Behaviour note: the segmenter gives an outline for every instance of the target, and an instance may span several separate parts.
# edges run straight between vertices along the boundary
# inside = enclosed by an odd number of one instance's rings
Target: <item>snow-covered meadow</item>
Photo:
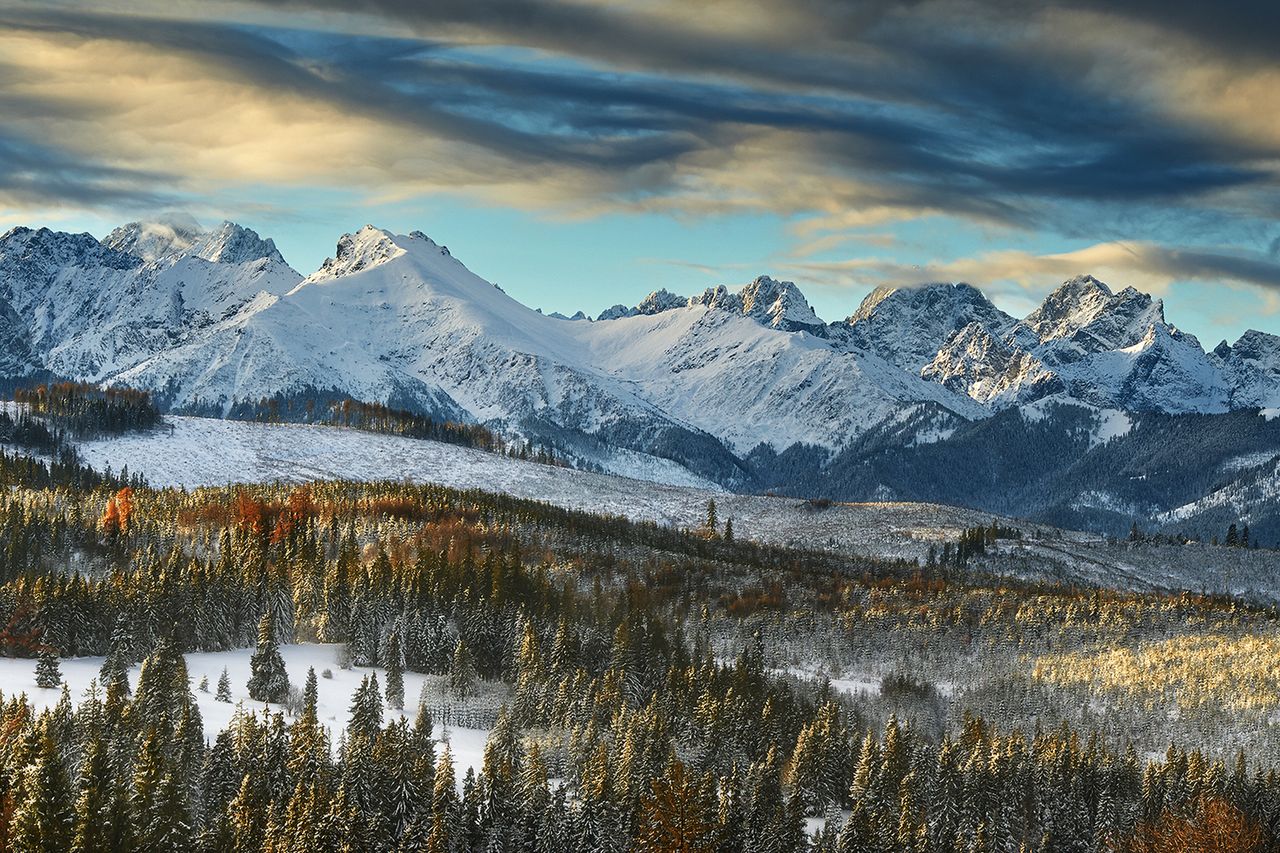
[[[238,706],[247,711],[285,711],[283,706],[253,701],[247,693],[252,648],[185,654],[191,686],[203,719],[206,740],[210,741],[230,724]],[[386,673],[382,668],[352,667],[344,669],[339,666],[339,646],[332,644],[291,644],[279,646],[292,685],[303,686],[309,667],[317,672],[317,711],[320,722],[328,728],[335,745],[347,726],[352,695],[365,677],[376,671],[380,685],[385,687]],[[41,689],[34,681],[36,659],[0,657],[0,687],[6,698],[24,693],[37,711],[55,705],[61,697],[61,688]],[[480,770],[487,730],[444,725],[437,721],[433,734],[438,741],[449,740],[460,780],[468,766]],[[420,695],[432,706],[448,700],[441,677],[405,672],[405,710],[384,709],[387,723],[399,717],[415,718]],[[94,680],[99,678],[103,657],[62,658],[58,665],[73,702],[79,702]],[[225,667],[231,684],[232,701],[228,703],[215,699],[218,681]],[[136,686],[140,667],[136,663],[129,672],[131,686]],[[198,689],[203,679],[207,679],[208,692]]]

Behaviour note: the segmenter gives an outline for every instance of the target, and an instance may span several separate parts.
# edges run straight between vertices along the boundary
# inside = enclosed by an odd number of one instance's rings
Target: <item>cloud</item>
[[[55,206],[95,207],[107,205],[129,209],[151,209],[164,206],[173,196],[154,189],[165,180],[164,174],[141,172],[91,161],[61,149],[46,141],[36,142],[0,130],[0,207]]]
[[[1161,293],[1177,282],[1192,282],[1260,288],[1269,295],[1268,304],[1276,304],[1274,294],[1280,294],[1280,261],[1262,253],[1227,253],[1210,249],[1170,247],[1147,242],[1107,242],[1064,253],[1040,254],[1015,250],[996,251],[942,263],[919,265],[883,259],[863,258],[834,261],[801,261],[786,268],[797,279],[827,287],[910,286],[939,281],[966,281],[995,293],[1040,296],[1054,283],[1086,272],[1117,286],[1133,286],[1143,291]]]
[[[630,4],[528,0],[440,0],[432,3],[263,0],[257,3],[123,4],[88,12],[74,5],[0,7],[0,97],[10,97],[6,132],[26,140],[56,138],[65,157],[106,164],[167,190],[251,198],[261,186],[322,186],[357,192],[375,202],[443,191],[579,217],[615,210],[660,211],[684,216],[755,211],[808,217],[814,239],[837,243],[843,230],[932,215],[1099,238],[1167,239],[1173,233],[1264,221],[1277,205],[1280,141],[1274,63],[1229,56],[1231,26],[1195,43],[1195,11],[1182,8],[1167,22],[1148,3],[1120,13],[1095,3],[924,0],[919,3],[713,0],[697,8],[667,0]],[[47,191],[81,204],[103,180],[69,171]]]

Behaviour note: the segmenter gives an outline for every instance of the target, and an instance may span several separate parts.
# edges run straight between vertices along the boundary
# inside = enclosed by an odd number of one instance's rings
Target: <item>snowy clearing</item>
[[[253,649],[245,648],[221,652],[185,654],[191,686],[203,718],[206,741],[210,742],[229,725],[238,705],[249,711],[284,711],[284,707],[250,700],[246,689]],[[308,668],[314,667],[317,674],[318,718],[330,731],[334,747],[347,724],[352,696],[363,678],[377,671],[380,685],[385,686],[385,670],[378,668],[339,668],[337,644],[290,644],[279,646],[292,685],[300,687],[305,683]],[[57,704],[61,695],[61,688],[43,689],[34,685],[35,658],[0,658],[0,687],[7,697],[25,693],[37,711]],[[436,739],[450,741],[460,783],[467,767],[481,768],[487,730],[438,725],[432,730]],[[448,699],[442,691],[442,677],[404,672],[406,710],[385,709],[386,723],[404,716],[412,722],[423,686],[427,684],[427,696],[432,705]],[[99,677],[103,657],[61,658],[59,665],[73,702],[79,702],[92,681]],[[214,699],[218,681],[224,666],[228,671],[233,699],[230,704]],[[140,666],[135,664],[130,670],[130,685],[136,686]],[[208,693],[198,690],[202,678],[208,678]],[[332,678],[322,677],[325,669],[332,671]]]

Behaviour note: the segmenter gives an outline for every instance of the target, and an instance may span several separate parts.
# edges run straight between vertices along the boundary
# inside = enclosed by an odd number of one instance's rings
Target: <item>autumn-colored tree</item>
[[[256,537],[261,537],[265,531],[266,515],[263,503],[255,499],[243,489],[236,492],[234,507],[234,518],[236,526],[243,531],[250,533]]]
[[[298,524],[315,514],[315,506],[309,485],[305,484],[295,487],[289,494],[287,505],[278,517],[272,535],[272,540],[275,544],[288,538]]]
[[[132,488],[126,486],[117,492],[114,499],[116,504],[119,520],[119,524],[121,532],[126,532],[130,523],[133,512],[133,492]]]
[[[126,533],[133,511],[133,490],[129,487],[124,487],[109,499],[102,515],[99,520],[99,528],[105,534]]]
[[[1155,822],[1146,821],[1138,825],[1133,839],[1128,848],[1129,853],[1202,853],[1209,850],[1218,853],[1257,853],[1263,850],[1264,834],[1260,826],[1235,806],[1217,797],[1201,797],[1191,815],[1174,814],[1167,811]]]
[[[650,784],[650,790],[641,800],[635,848],[642,853],[699,853],[715,850],[715,832],[709,800],[705,786],[696,778],[687,773],[685,765],[673,756],[669,761],[662,777],[653,779]]]

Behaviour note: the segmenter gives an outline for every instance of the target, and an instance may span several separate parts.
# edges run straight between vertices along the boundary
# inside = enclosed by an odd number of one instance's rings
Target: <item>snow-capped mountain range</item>
[[[760,484],[746,459],[762,447],[775,455],[799,446],[836,454],[869,435],[896,429],[895,439],[912,445],[942,440],[957,426],[1050,398],[1127,412],[1208,413],[1280,406],[1280,337],[1255,331],[1206,353],[1197,340],[1165,321],[1162,302],[1129,288],[1117,291],[1087,275],[1065,282],[1025,319],[1010,317],[967,283],[873,291],[847,319],[824,323],[794,284],[762,276],[740,288],[716,287],[689,298],[658,290],[634,307],[615,306],[593,321],[542,315],[472,273],[444,247],[418,231],[403,236],[370,226],[339,238],[334,256],[305,278],[289,266],[271,241],[230,222],[207,231],[187,216],[119,227],[105,238],[18,228],[0,236],[0,372],[9,377],[48,375],[147,388],[172,411],[223,415],[266,398],[342,395],[490,425],[501,431],[551,442],[575,456],[626,473],[640,454],[675,462],[702,478],[732,487]]]

